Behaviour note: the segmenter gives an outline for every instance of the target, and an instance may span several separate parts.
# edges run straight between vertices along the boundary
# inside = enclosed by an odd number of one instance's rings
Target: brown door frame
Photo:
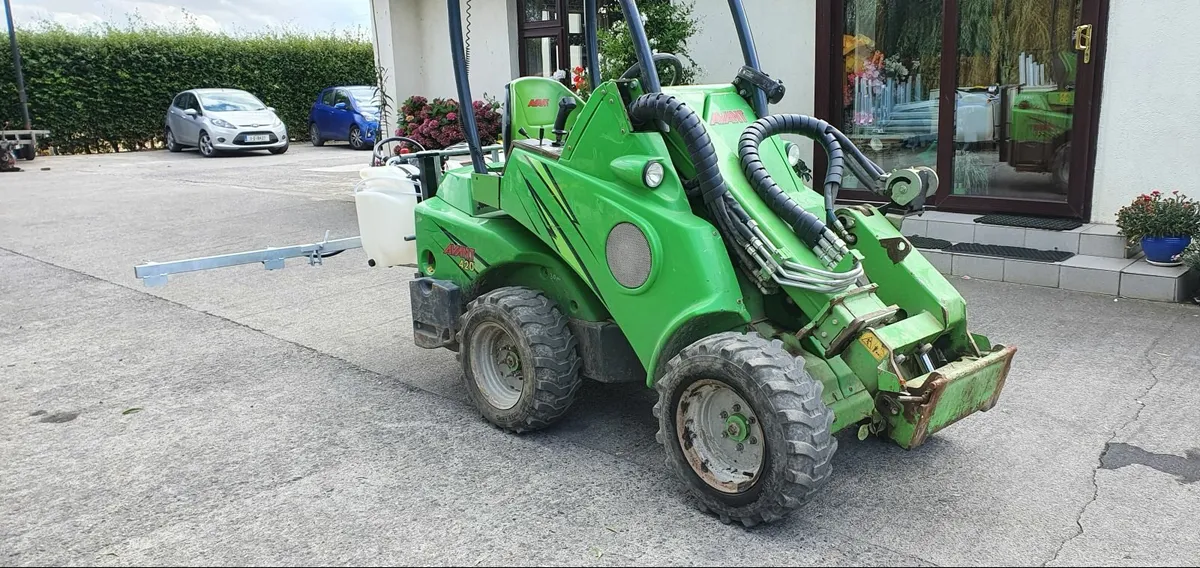
[[[1070,160],[1070,182],[1066,201],[1041,200],[951,195],[952,183],[943,183],[928,207],[932,209],[978,213],[1006,213],[1051,215],[1089,219],[1091,213],[1096,151],[1095,141],[1099,120],[1110,0],[1083,0],[1079,24],[1092,24],[1092,64],[1082,64],[1082,53],[1077,53],[1076,92],[1090,93],[1088,97],[1076,98],[1074,116],[1085,120],[1073,120],[1071,140],[1089,141],[1087,144],[1072,144]],[[842,102],[836,91],[843,85],[842,70],[844,66],[839,40],[844,34],[844,0],[817,0],[817,43],[815,67],[815,115],[837,126],[841,126]],[[943,144],[943,140],[954,140],[957,89],[944,87],[957,84],[957,55],[947,58],[944,54],[957,54],[959,0],[943,0],[943,27],[939,109],[938,146],[936,169],[940,180],[953,180],[954,144]],[[881,197],[865,191],[847,190],[838,198],[843,201],[881,203]],[[814,179],[823,179],[828,159],[823,150],[814,143]]]
[[[557,40],[557,58],[559,65],[566,73],[566,77],[563,82],[569,86],[571,77],[570,66],[569,21],[568,4],[567,0],[555,0],[556,19],[543,21],[529,22],[524,21],[525,6],[526,0],[517,0],[519,73],[523,76],[528,72],[526,68],[526,39],[553,38]]]

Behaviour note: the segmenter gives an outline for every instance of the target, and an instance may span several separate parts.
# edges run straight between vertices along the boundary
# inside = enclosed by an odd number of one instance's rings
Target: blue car
[[[312,144],[321,147],[326,141],[347,141],[356,150],[369,149],[374,146],[379,127],[379,95],[377,87],[367,86],[344,86],[324,89],[318,96],[310,111],[309,128]]]

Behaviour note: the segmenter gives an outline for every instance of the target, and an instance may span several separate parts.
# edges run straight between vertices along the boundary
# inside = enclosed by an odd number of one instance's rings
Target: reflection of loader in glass
[[[1052,66],[1056,75],[1053,88],[1020,88],[1010,95],[1011,101],[1007,108],[1009,114],[1005,122],[1007,128],[1002,131],[1006,135],[1001,146],[1001,160],[1011,165],[1015,170],[1023,172],[1052,173],[1056,186],[1065,191],[1069,182],[1070,156],[1070,135],[1073,124],[1075,54],[1063,53]]]
[[[1050,4],[1049,29],[1050,84],[1046,86],[1021,86],[1005,89],[1002,95],[1008,99],[1008,104],[1002,106],[1008,114],[1002,122],[1001,135],[1000,159],[1021,172],[1052,173],[1056,187],[1064,192],[1068,189],[1071,151],[1070,135],[1072,130],[1077,64],[1077,55],[1075,51],[1059,49],[1059,33],[1056,29],[1059,17],[1060,2],[1055,0]],[[1086,33],[1085,37],[1076,37],[1076,49],[1083,49],[1084,44],[1090,57],[1090,28],[1077,33]],[[1019,65],[1026,65],[1023,57]]]

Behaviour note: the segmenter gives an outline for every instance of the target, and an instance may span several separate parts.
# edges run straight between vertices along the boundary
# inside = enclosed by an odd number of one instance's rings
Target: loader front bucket
[[[982,357],[971,357],[952,362],[923,377],[909,383],[909,392],[914,395],[895,402],[897,406],[885,415],[890,424],[888,435],[903,448],[911,449],[921,445],[932,434],[977,411],[986,411],[994,407],[1004,386],[1016,348],[997,346]]]

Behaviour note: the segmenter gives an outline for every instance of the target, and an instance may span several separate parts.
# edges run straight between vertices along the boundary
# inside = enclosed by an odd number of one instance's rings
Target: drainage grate
[[[952,245],[950,241],[941,239],[919,236],[908,236],[906,237],[913,246],[920,249],[944,249]]]
[[[977,223],[993,225],[1017,227],[1059,231],[1071,230],[1083,226],[1082,222],[1074,219],[1037,217],[1013,215],[986,215],[973,220]]]
[[[1008,246],[993,245],[974,243],[958,243],[943,249],[948,252],[1005,258],[1050,263],[1063,261],[1073,257],[1074,253],[1063,251],[1050,251]]]

